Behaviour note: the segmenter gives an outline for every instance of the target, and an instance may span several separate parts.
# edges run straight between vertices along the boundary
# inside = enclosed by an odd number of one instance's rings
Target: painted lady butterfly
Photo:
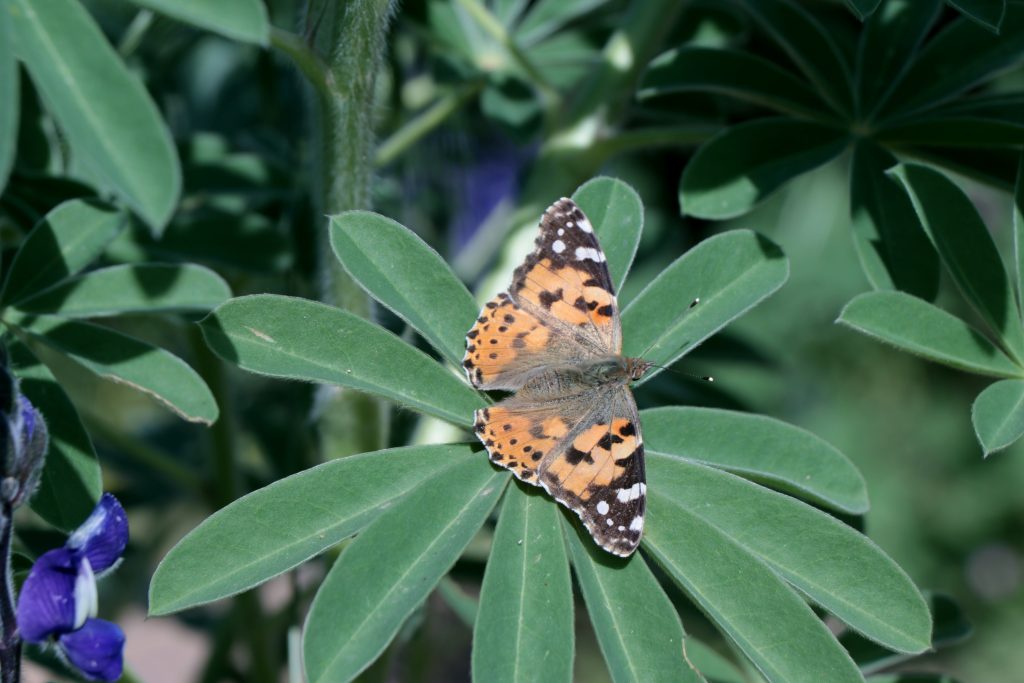
[[[535,249],[515,272],[510,289],[487,303],[467,336],[463,366],[472,385],[480,389],[514,391],[511,397],[475,413],[475,432],[487,449],[491,461],[512,471],[519,480],[541,487],[580,517],[597,544],[614,555],[629,556],[638,547],[643,529],[646,497],[644,454],[637,408],[628,383],[640,379],[651,366],[645,360],[620,356],[622,338],[618,306],[606,260],[589,220],[572,200],[563,198],[554,203],[543,215]]]

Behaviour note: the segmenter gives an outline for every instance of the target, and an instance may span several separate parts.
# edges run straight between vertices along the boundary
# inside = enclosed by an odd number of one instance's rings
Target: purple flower
[[[121,505],[113,495],[105,493],[90,516],[68,539],[64,547],[45,552],[35,563],[22,587],[17,608],[17,622],[21,637],[28,642],[45,643],[55,638],[58,649],[70,663],[90,679],[112,681],[122,676],[124,634],[118,625],[97,618],[97,599],[96,576],[107,572],[119,561],[128,541],[127,517]]]

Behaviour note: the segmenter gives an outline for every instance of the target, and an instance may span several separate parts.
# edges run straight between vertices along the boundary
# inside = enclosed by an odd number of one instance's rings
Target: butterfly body
[[[512,391],[514,395],[475,414],[475,430],[493,463],[509,469],[519,480],[541,487],[579,516],[597,543],[605,550],[626,557],[638,547],[643,527],[646,488],[639,416],[628,384],[641,378],[651,366],[642,359],[622,356],[618,307],[606,261],[589,220],[570,199],[560,199],[545,212],[535,250],[515,272],[511,287],[487,303],[467,337],[467,349],[463,364],[470,382],[480,389]]]

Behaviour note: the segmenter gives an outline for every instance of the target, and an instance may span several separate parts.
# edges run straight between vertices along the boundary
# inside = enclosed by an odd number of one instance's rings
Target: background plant
[[[451,320],[444,354],[418,322],[377,309],[331,254],[323,214],[372,207],[414,229],[474,290],[496,292],[526,249],[543,206],[598,173],[624,178],[643,195],[647,209],[635,263],[619,297],[624,305],[693,244],[722,229],[752,228],[782,246],[792,268],[787,285],[685,358],[686,371],[717,376],[711,387],[660,374],[637,393],[644,407],[693,404],[773,415],[828,439],[859,466],[871,491],[872,511],[857,522],[922,586],[954,593],[979,627],[969,644],[914,666],[951,669],[970,681],[1015,671],[1010,637],[1019,621],[1019,457],[979,462],[966,406],[980,389],[968,376],[925,367],[832,324],[843,304],[869,287],[896,287],[960,313],[940,275],[939,257],[914,219],[904,191],[882,172],[898,161],[938,165],[971,194],[1003,254],[1010,254],[1009,204],[999,192],[1013,184],[1019,144],[1014,103],[1019,89],[1017,3],[779,2],[433,2],[348,4],[350,14],[320,2],[143,3],[3,0],[0,27],[17,38],[0,42],[0,131],[0,169],[11,169],[0,200],[5,273],[30,230],[68,199],[95,199],[133,212],[126,226],[70,279],[116,267],[210,268],[237,294],[271,292],[324,301],[381,324],[436,360],[458,346]],[[107,488],[119,494],[136,530],[123,570],[105,586],[104,608],[128,620],[137,615],[156,562],[186,531],[238,496],[345,453],[458,439],[445,425],[353,391],[257,378],[216,360],[189,319],[228,297],[153,315],[154,290],[140,286],[144,307],[130,312],[93,307],[98,325],[173,353],[194,367],[216,402],[218,418],[210,428],[189,424],[124,386],[96,381],[100,373],[51,341],[60,337],[40,324],[84,324],[64,303],[89,289],[64,283],[43,310],[23,311],[9,300],[3,318],[46,366],[27,356],[21,374],[48,371],[85,425],[74,440],[91,461],[92,497],[99,493],[98,451]],[[262,590],[156,622],[202,636],[205,653],[196,679],[269,680],[298,653],[298,626],[333,552],[326,552]],[[476,594],[483,583],[489,533],[476,538],[367,676],[398,671],[406,678],[465,673]],[[704,671],[724,681],[754,676],[661,571],[657,572],[693,643],[708,643],[734,667]],[[863,117],[830,103],[887,84],[907,64],[894,104],[903,120]],[[798,134],[776,135],[774,148],[751,143],[759,167],[734,168],[740,154],[712,155],[707,149],[755,124]],[[803,109],[762,101],[728,72],[736,63],[761,65]],[[687,210],[686,187],[740,200],[740,215],[714,226]],[[576,676],[592,681],[607,675],[586,619],[576,628]],[[18,526],[20,547],[29,557],[55,544],[34,516]],[[866,673],[896,660],[843,638]],[[907,47],[880,65],[858,60],[858,44]],[[708,60],[701,70],[683,70],[669,57],[647,64],[667,51]],[[50,86],[64,69],[75,70],[73,93]],[[807,74],[830,66],[854,76],[848,81]],[[931,77],[951,64],[964,69],[948,78]],[[784,34],[793,25],[806,27],[801,41]],[[183,395],[193,401],[207,393],[195,385]],[[736,177],[756,180],[753,195]],[[692,146],[708,145],[689,163]],[[71,529],[82,519],[54,520]]]

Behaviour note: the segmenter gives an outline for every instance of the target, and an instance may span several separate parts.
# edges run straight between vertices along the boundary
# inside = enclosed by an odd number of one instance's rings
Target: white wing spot
[[[561,228],[559,228],[557,232],[558,237],[559,236],[563,236],[565,232],[565,230]]]
[[[572,228],[575,225],[573,221],[567,221],[566,223],[566,227]]]
[[[584,232],[588,233],[592,233],[593,231],[592,227],[589,221],[585,219],[578,222],[578,227]]]
[[[575,255],[577,260],[582,260],[589,259],[598,262],[604,262],[605,260],[604,254],[598,249],[590,247],[583,247],[581,246],[576,248]]]
[[[603,516],[607,514],[610,508],[608,502],[604,500],[601,500],[596,507],[598,513]]]
[[[606,519],[606,522],[608,526],[612,526],[613,524],[613,520],[609,518],[610,519]]]
[[[638,482],[629,488],[619,489],[616,495],[618,501],[624,503],[640,498],[646,488],[644,484]]]
[[[644,517],[641,515],[634,518],[631,523],[629,529],[633,531],[640,531],[643,527]]]
[[[618,530],[621,531],[625,531],[625,526],[620,525],[619,527],[618,525]]]
[[[563,252],[566,248],[565,243],[561,240],[557,240],[552,244],[552,248],[554,252],[559,254]]]

